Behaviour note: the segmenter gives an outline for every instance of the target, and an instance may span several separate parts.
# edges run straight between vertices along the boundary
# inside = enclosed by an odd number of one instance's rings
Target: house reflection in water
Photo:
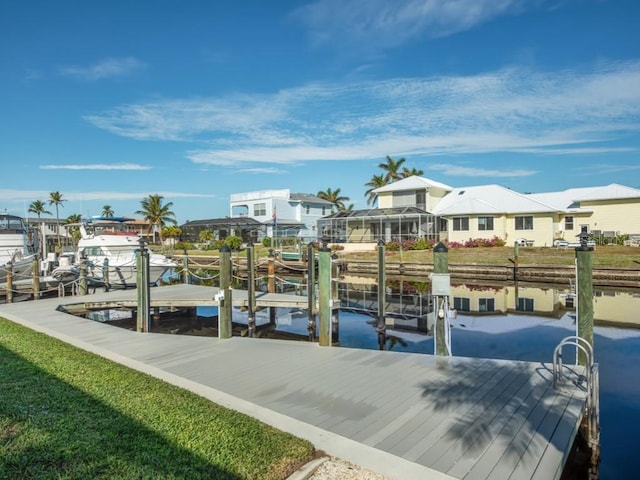
[[[540,287],[520,284],[494,285],[459,284],[452,283],[450,305],[458,312],[467,315],[496,315],[513,313],[559,319],[567,312],[575,311],[577,301],[574,291],[570,287],[548,286]],[[388,279],[385,299],[387,322],[395,327],[422,330],[427,324],[416,320],[429,315],[432,309],[429,279],[418,280]],[[640,319],[637,314],[640,310],[640,290],[594,289],[594,320],[596,324],[605,324],[624,327],[640,328]],[[377,314],[377,285],[375,277],[347,276],[340,282],[339,293],[341,304],[345,309],[373,315]]]

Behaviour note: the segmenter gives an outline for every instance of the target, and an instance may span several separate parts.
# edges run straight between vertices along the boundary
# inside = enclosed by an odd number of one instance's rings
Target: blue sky
[[[99,215],[106,204],[118,215],[133,215],[143,198],[155,193],[172,203],[178,222],[228,216],[229,194],[274,188],[307,193],[339,188],[357,208],[366,208],[365,186],[387,155],[406,159],[405,166],[424,170],[424,176],[456,187],[495,183],[526,193],[617,183],[640,189],[640,3],[636,0],[365,0],[270,1],[112,0],[107,2],[23,0],[0,2],[0,155],[1,161],[0,210],[23,215],[33,200],[47,201],[50,191],[60,191],[65,199],[60,215]]]

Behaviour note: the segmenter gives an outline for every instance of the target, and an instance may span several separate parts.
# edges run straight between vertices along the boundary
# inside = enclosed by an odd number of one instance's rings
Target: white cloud
[[[516,169],[510,170],[502,168],[498,170],[481,168],[470,167],[448,164],[433,164],[426,167],[427,169],[441,172],[446,175],[454,176],[485,177],[499,177],[506,178],[532,176],[539,172],[534,170],[522,169]]]
[[[95,200],[106,201],[129,200],[140,200],[151,195],[160,195],[166,198],[215,198],[217,195],[200,194],[185,192],[116,192],[112,191],[72,192],[65,191],[63,195],[64,200],[71,201],[90,201]],[[38,190],[22,190],[0,189],[0,200],[21,201],[26,201],[30,202],[40,198],[44,202],[48,201],[50,191]]]
[[[467,30],[500,16],[517,14],[547,2],[540,0],[534,1],[514,0],[395,0],[391,2],[387,0],[319,0],[294,10],[291,15],[292,20],[300,23],[308,28],[311,41],[315,44],[345,45],[345,44],[374,47],[395,47],[410,39],[421,37],[443,37]]]
[[[145,63],[133,57],[128,57],[124,58],[109,58],[92,65],[84,67],[77,66],[63,67],[58,70],[61,75],[86,80],[98,80],[106,78],[125,76],[136,70],[147,68]]]
[[[260,174],[282,174],[287,173],[286,170],[279,169],[275,168],[268,168],[256,167],[254,168],[243,168],[238,170],[239,173]]]
[[[77,164],[70,164],[68,165],[43,165],[39,167],[40,169],[55,170],[59,169],[60,170],[150,170],[152,167],[134,164],[89,164],[85,165]]]
[[[187,158],[198,164],[254,168],[259,164],[293,165],[316,160],[368,160],[381,158],[388,154],[404,156],[511,152],[572,155],[609,152],[618,153],[632,150],[626,140],[640,131],[640,62],[608,64],[589,71],[538,72],[524,69],[510,68],[474,76],[446,76],[346,83],[341,85],[316,84],[280,91],[271,95],[244,95],[123,105],[106,112],[85,117],[92,123],[115,134],[143,140],[169,140],[190,142]]]

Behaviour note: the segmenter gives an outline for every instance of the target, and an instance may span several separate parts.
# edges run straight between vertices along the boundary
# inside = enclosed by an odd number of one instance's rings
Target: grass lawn
[[[454,264],[477,265],[512,265],[508,258],[514,258],[514,247],[478,247],[476,248],[451,248],[448,252],[448,262]],[[575,261],[575,248],[566,249],[550,247],[519,247],[518,261],[520,265],[573,265]],[[597,246],[593,253],[593,267],[615,267],[640,269],[640,249],[636,247],[614,246]],[[399,261],[433,263],[433,250],[410,251],[396,252],[387,251],[386,259],[390,262]],[[341,258],[377,261],[377,251],[350,253],[337,252]],[[189,256],[218,256],[219,252],[215,250],[206,252],[198,251],[188,251]],[[268,249],[261,246],[255,246],[255,258],[265,258],[268,254]],[[245,251],[237,253],[238,257],[246,257]]]
[[[310,443],[270,427],[248,416],[226,409],[192,393],[0,318],[0,479],[283,479],[314,455],[314,448]]]

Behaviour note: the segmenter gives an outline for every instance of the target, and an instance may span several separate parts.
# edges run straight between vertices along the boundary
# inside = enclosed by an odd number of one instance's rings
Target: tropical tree
[[[102,216],[110,218],[114,216],[114,212],[110,205],[104,205],[102,208]]]
[[[149,233],[154,232],[156,228],[160,233],[160,243],[162,243],[162,228],[166,223],[176,224],[175,213],[170,210],[173,204],[172,202],[164,204],[163,203],[164,196],[157,194],[152,194],[141,201],[141,210],[136,211],[135,213],[142,216],[149,224]],[[155,240],[155,232],[154,234],[154,242]]]
[[[73,214],[68,216],[65,221],[65,225],[72,225],[74,226],[67,227],[74,241],[77,243],[80,238],[80,229],[78,225],[82,220],[81,214]]]
[[[349,197],[339,195],[342,189],[338,188],[335,191],[329,188],[325,191],[319,191],[316,196],[331,203],[336,206],[337,210],[341,210],[345,208],[345,202],[350,200]],[[333,214],[333,205],[331,210]]]
[[[371,180],[364,185],[369,188],[365,191],[365,196],[367,196],[367,204],[369,205],[373,204],[377,196],[374,192],[374,190],[388,184],[383,174],[377,175],[374,174]]]
[[[399,179],[403,178],[400,168],[405,161],[405,158],[401,158],[396,161],[391,157],[387,155],[386,158],[386,163],[380,163],[378,166],[386,172],[384,179],[385,178],[386,183],[390,183]]]
[[[420,176],[424,175],[424,171],[419,169],[413,168],[411,170],[406,167],[404,167],[402,172],[402,176],[403,178],[407,178],[411,176]]]
[[[58,191],[53,191],[55,192],[50,192],[48,201],[49,205],[55,205],[56,211],[56,223],[57,241],[58,249],[61,250],[60,231],[59,208],[67,200],[63,198],[63,195]]]
[[[176,237],[177,238],[181,235],[182,231],[178,226],[174,225],[169,225],[171,226],[167,226],[163,227],[162,231],[162,235],[166,238],[168,238],[172,239],[172,246],[175,246],[176,241]]]
[[[38,199],[30,204],[28,208],[28,212],[31,213],[36,214],[38,218],[38,223],[40,224],[41,216],[42,214],[46,214],[51,215],[50,211],[46,210],[46,204]],[[45,244],[44,234],[41,230],[41,242],[39,241],[38,249],[40,250],[41,257],[44,257],[45,249]],[[39,228],[42,226],[39,224]]]
[[[46,214],[51,215],[50,211],[46,210],[46,206],[45,203],[39,200],[36,200],[30,204],[28,208],[28,212],[31,213],[36,214],[39,220],[40,220],[42,214]]]

